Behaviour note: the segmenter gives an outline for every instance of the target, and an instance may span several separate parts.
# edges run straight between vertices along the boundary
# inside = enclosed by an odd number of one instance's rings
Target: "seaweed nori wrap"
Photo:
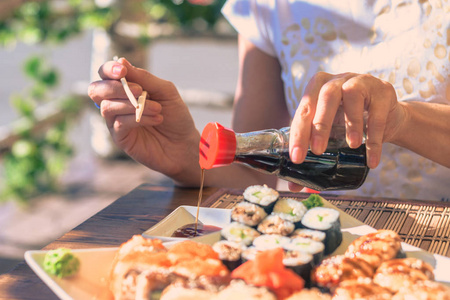
[[[325,253],[326,255],[331,253],[341,244],[342,240],[342,236],[340,220],[340,215],[338,210],[331,208],[319,207],[315,207],[308,210],[303,217],[301,222],[303,227],[310,229],[321,231],[325,232],[326,236],[324,243],[325,245]]]
[[[220,259],[227,268],[231,271],[238,267],[242,262],[241,256],[242,252],[246,247],[238,243],[225,240],[222,240],[215,243],[212,247],[215,252],[218,253]]]
[[[286,267],[291,269],[305,280],[305,286],[310,288],[311,284],[311,273],[314,266],[314,262],[313,255],[307,253],[302,251],[293,250],[289,250],[284,253],[283,263]]]

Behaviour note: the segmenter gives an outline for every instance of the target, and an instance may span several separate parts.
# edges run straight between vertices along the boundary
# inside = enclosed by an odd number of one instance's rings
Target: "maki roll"
[[[324,242],[325,246],[325,253],[326,255],[331,253],[341,244],[342,240],[342,235],[340,221],[340,214],[338,210],[330,208],[320,207],[315,207],[308,210],[303,217],[301,221],[303,227],[324,232],[327,235]]]
[[[284,249],[286,245],[290,243],[291,239],[285,236],[279,235],[274,235],[276,234],[270,235],[264,234],[254,239],[253,244],[254,247],[259,250],[266,250],[275,248],[279,247]]]
[[[226,267],[231,271],[238,267],[242,262],[241,256],[242,252],[246,247],[238,243],[225,240],[222,240],[215,243],[212,247],[215,252],[219,254],[219,258]]]
[[[283,219],[280,216],[276,215],[269,215],[257,226],[257,230],[263,234],[275,234],[284,236],[288,236],[289,235],[294,231],[295,227],[294,223],[291,222]]]
[[[231,212],[231,220],[237,222],[253,227],[257,226],[267,215],[267,214],[262,207],[257,205],[253,203],[247,202],[243,201],[245,202],[241,202],[234,206]]]
[[[239,243],[248,246],[253,242],[254,238],[261,234],[253,228],[243,224],[236,222],[232,222],[221,230],[221,234],[224,239],[230,241]]]
[[[256,255],[264,250],[259,249],[254,246],[252,246],[243,250],[241,257],[242,258],[242,262],[245,263],[246,261],[250,261],[255,259]]]
[[[305,238],[309,238],[314,240],[320,242],[324,243],[326,236],[325,232],[320,231],[316,230],[309,229],[303,228],[298,228],[300,229],[296,229],[290,236],[292,238],[299,238],[297,237]]]
[[[291,251],[299,251],[310,254],[313,256],[314,262],[315,265],[319,264],[323,258],[324,254],[325,247],[323,243],[315,241],[311,239],[307,238],[294,238],[296,239],[292,239],[290,243],[285,246],[286,250]]]
[[[285,251],[283,260],[283,264],[288,268],[293,270],[294,272],[305,280],[305,287],[311,287],[311,273],[314,266],[313,257],[312,255],[301,251],[293,250],[288,250],[290,251]]]
[[[249,202],[256,204],[260,206],[264,209],[267,214],[271,213],[275,204],[275,203],[279,196],[279,193],[275,190],[271,188],[266,185],[254,185],[246,188],[243,194],[244,199]]]
[[[306,206],[301,202],[291,198],[286,198],[284,199],[280,199],[276,202],[273,210],[273,214],[278,216],[285,220],[292,222],[297,229],[300,225],[300,221],[307,210]]]

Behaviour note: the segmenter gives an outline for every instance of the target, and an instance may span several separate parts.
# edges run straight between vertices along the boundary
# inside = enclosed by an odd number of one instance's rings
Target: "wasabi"
[[[57,249],[48,251],[44,259],[44,263],[43,263],[45,271],[60,278],[67,277],[75,274],[79,269],[80,263],[78,258],[72,253],[70,249],[62,248]]]

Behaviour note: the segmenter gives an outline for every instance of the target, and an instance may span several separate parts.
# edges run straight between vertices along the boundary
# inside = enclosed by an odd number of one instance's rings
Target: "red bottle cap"
[[[209,169],[220,166],[231,164],[234,160],[236,149],[236,137],[234,131],[223,126],[217,123],[208,123],[205,127],[202,133],[199,148],[199,161],[201,169]]]

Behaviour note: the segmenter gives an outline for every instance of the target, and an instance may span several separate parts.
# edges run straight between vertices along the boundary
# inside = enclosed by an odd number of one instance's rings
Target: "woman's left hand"
[[[351,148],[357,148],[362,144],[364,131],[366,135],[367,161],[369,168],[376,168],[380,161],[382,144],[393,140],[403,124],[406,114],[400,102],[397,101],[396,93],[392,85],[387,82],[370,75],[364,74],[346,73],[334,75],[320,71],[308,83],[291,125],[290,138],[290,158],[295,163],[301,163],[305,159],[308,148],[317,155],[322,154],[326,149],[334,119],[340,106],[344,113],[347,142]],[[368,116],[366,126],[364,118],[365,112]]]

